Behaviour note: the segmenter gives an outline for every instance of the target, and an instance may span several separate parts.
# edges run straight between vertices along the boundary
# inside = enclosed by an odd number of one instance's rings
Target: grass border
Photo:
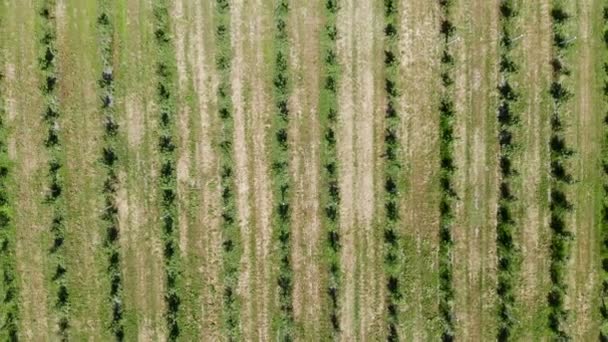
[[[0,261],[2,273],[2,280],[0,287],[0,298],[2,305],[0,305],[0,340],[19,341],[19,328],[20,308],[19,298],[20,294],[18,274],[16,267],[16,229],[13,219],[13,203],[11,195],[8,191],[8,185],[12,179],[12,164],[9,157],[7,144],[8,136],[8,130],[6,126],[7,112],[5,105],[4,69],[5,63],[4,46],[0,46]],[[0,25],[5,21],[6,9],[4,2],[0,6]]]

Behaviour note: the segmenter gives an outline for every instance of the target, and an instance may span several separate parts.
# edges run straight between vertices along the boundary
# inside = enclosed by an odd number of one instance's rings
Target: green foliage
[[[170,4],[164,0],[157,0],[154,4],[154,35],[158,51],[156,71],[157,81],[157,99],[159,107],[159,134],[160,132],[159,143],[161,167],[159,181],[162,233],[164,261],[166,278],[165,302],[166,306],[166,320],[168,332],[168,340],[173,341],[178,339],[180,335],[179,317],[181,301],[179,285],[180,277],[180,258],[178,244],[177,206],[176,202],[177,184],[175,168],[175,160],[174,149],[166,147],[172,146],[175,134],[175,102],[173,92],[175,88],[175,73],[176,69],[174,50],[172,43],[169,9]]]
[[[113,103],[114,87],[114,79],[112,58],[113,50],[113,40],[114,28],[110,18],[111,1],[99,0],[99,14],[97,21],[97,27],[99,38],[99,47],[103,69],[98,82],[104,129],[102,156],[101,160],[106,172],[102,193],[104,200],[101,218],[103,222],[104,232],[104,249],[107,259],[107,265],[106,269],[110,285],[108,299],[111,309],[111,315],[107,324],[116,341],[124,341],[123,296],[120,249],[120,228],[118,219],[117,190],[118,182],[117,169],[119,161],[117,151],[117,134],[119,127],[116,121]]]
[[[279,299],[279,315],[275,319],[275,328],[277,332],[278,339],[282,341],[290,341],[294,339],[293,333],[294,327],[293,304],[293,270],[291,266],[291,235],[290,182],[288,140],[289,109],[287,104],[290,92],[288,62],[287,57],[289,53],[289,42],[286,24],[289,14],[288,0],[278,0],[275,6],[274,18],[275,26],[274,48],[275,54],[273,90],[276,114],[273,118],[273,130],[275,134],[272,144],[272,152],[273,166],[272,171],[273,195],[276,204],[273,213],[274,236],[278,243],[278,250],[277,254],[279,265],[277,280]]]
[[[399,52],[397,37],[398,6],[396,0],[384,0],[384,6],[385,36],[384,67],[387,102],[385,111],[384,156],[386,158],[384,174],[385,183],[384,206],[385,213],[384,230],[384,237],[385,251],[384,262],[386,278],[387,296],[387,341],[398,341],[399,312],[400,302],[403,296],[402,292],[401,279],[403,272],[402,243],[399,234],[400,221],[399,212],[400,195],[403,187],[401,174],[402,170],[399,152],[401,148],[398,134],[401,124],[401,119],[396,110],[395,106],[399,96],[399,69],[396,56]]]
[[[56,59],[57,51],[55,46],[56,42],[55,1],[51,0],[43,0],[38,12],[40,17],[38,21],[39,29],[39,53],[38,64],[42,81],[41,86],[45,107],[41,116],[48,126],[48,135],[44,142],[49,155],[48,176],[48,192],[46,196],[46,203],[51,207],[52,219],[50,226],[52,244],[49,250],[50,269],[54,272],[51,277],[52,287],[55,292],[54,307],[56,312],[58,333],[61,340],[67,340],[69,328],[70,295],[67,285],[67,272],[65,260],[65,248],[64,244],[65,236],[65,205],[63,195],[63,179],[62,174],[64,158],[60,141],[59,119],[61,118],[55,86],[57,82]]]
[[[320,91],[319,111],[324,136],[323,145],[321,149],[323,169],[322,178],[324,185],[321,198],[324,212],[324,218],[323,222],[327,236],[324,260],[329,271],[327,293],[329,301],[329,316],[331,327],[331,338],[335,339],[339,337],[340,332],[339,301],[341,281],[340,255],[341,241],[339,226],[339,207],[340,203],[339,168],[336,143],[337,121],[338,112],[336,83],[338,83],[340,67],[337,60],[337,32],[336,25],[337,15],[340,5],[339,0],[326,0],[324,13],[325,23],[325,28],[321,34],[322,58],[324,62],[322,69],[322,79],[325,85]]]
[[[511,189],[512,179],[517,173],[511,160],[515,151],[514,128],[519,122],[519,115],[514,110],[519,95],[513,85],[512,78],[519,68],[512,54],[513,44],[512,31],[519,12],[516,2],[512,0],[502,0],[500,4],[501,43],[500,48],[500,71],[501,81],[498,86],[499,101],[497,115],[499,126],[499,162],[501,178],[497,212],[496,238],[498,265],[497,286],[498,306],[497,310],[498,322],[497,341],[510,341],[513,329],[517,322],[514,310],[515,302],[514,288],[521,259],[519,247],[514,238],[517,227],[516,218],[513,214],[513,205],[517,200]]]
[[[439,233],[440,240],[439,251],[439,287],[440,293],[439,308],[442,331],[442,341],[454,341],[454,334],[455,320],[453,306],[454,298],[452,260],[452,249],[453,245],[452,230],[454,215],[454,207],[457,196],[453,186],[453,175],[455,170],[454,159],[454,130],[453,125],[455,114],[453,99],[454,94],[452,74],[455,60],[450,49],[450,40],[456,34],[456,29],[451,20],[451,12],[453,5],[452,0],[439,0],[441,11],[440,33],[443,39],[441,62],[441,75],[443,87],[439,102],[440,154],[440,187],[441,191]]]
[[[570,254],[570,246],[573,236],[566,226],[566,218],[572,207],[567,198],[566,193],[567,185],[572,183],[573,179],[568,170],[566,160],[574,153],[566,144],[564,136],[562,118],[562,108],[571,98],[572,94],[567,88],[564,82],[569,73],[564,56],[567,48],[571,45],[570,33],[568,24],[570,15],[565,8],[564,1],[554,0],[551,11],[553,35],[554,56],[551,63],[553,70],[553,81],[549,90],[554,106],[554,111],[551,117],[550,164],[551,178],[550,185],[551,189],[550,204],[551,216],[549,225],[552,231],[552,236],[550,246],[551,255],[550,268],[551,288],[547,298],[549,307],[548,324],[550,330],[556,339],[566,340],[571,338],[566,330],[568,314],[564,304],[564,299],[567,294],[567,288],[565,278],[566,267]]]
[[[223,0],[216,0],[215,24],[216,28],[216,66],[219,74],[218,97],[218,114],[222,122],[220,146],[220,157],[222,204],[223,256],[223,273],[224,281],[223,298],[224,302],[223,309],[223,323],[224,333],[228,340],[236,341],[241,339],[239,301],[236,295],[238,283],[238,274],[241,251],[240,233],[236,221],[236,209],[234,193],[234,167],[232,158],[233,132],[234,128],[230,90],[230,78],[232,54],[230,36],[230,9],[229,1]]]
[[[599,341],[608,341],[608,163],[605,161],[608,160],[608,111],[604,119],[604,133],[602,143],[603,167],[604,174],[603,175],[603,195],[601,219],[600,223],[601,239],[601,256],[602,260],[601,280],[602,283],[600,295],[601,299],[600,304],[601,325],[599,333]],[[604,106],[608,108],[608,56],[605,51],[608,51],[608,40],[604,39],[604,45],[605,49],[604,56],[605,59],[603,72],[604,70],[603,78],[605,86],[603,88],[603,96]],[[604,37],[608,37],[608,5],[604,7],[603,24],[603,33]]]
[[[2,274],[2,280],[0,284],[0,339],[10,341],[17,341],[19,333],[19,320],[20,316],[19,303],[19,289],[17,275],[15,255],[16,241],[15,230],[16,228],[12,220],[13,216],[13,212],[12,199],[8,193],[7,189],[12,177],[12,166],[8,155],[7,142],[7,129],[5,126],[5,122],[7,114],[4,105],[4,78],[0,70],[0,267]],[[4,62],[4,56],[0,54],[0,68],[1,70]],[[0,25],[1,25],[4,18],[0,18]],[[3,11],[0,13],[7,13]]]

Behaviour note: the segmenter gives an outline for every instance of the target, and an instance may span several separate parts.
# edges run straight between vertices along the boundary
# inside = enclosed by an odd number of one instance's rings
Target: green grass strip
[[[216,0],[216,11],[215,15],[216,29],[216,66],[219,74],[218,97],[218,113],[221,120],[220,145],[220,162],[221,178],[222,206],[223,258],[223,279],[224,283],[223,296],[223,326],[224,336],[230,341],[240,341],[242,334],[240,316],[240,304],[236,293],[238,285],[239,265],[242,252],[240,232],[236,221],[235,186],[233,154],[234,121],[230,82],[232,55],[230,32],[230,5],[228,0]]]
[[[454,122],[455,116],[453,71],[454,67],[454,57],[451,51],[451,45],[455,35],[456,29],[452,22],[452,16],[453,0],[439,0],[441,11],[441,17],[440,32],[442,40],[441,55],[441,77],[442,87],[440,95],[439,115],[440,125],[440,183],[441,193],[440,197],[439,258],[439,288],[440,292],[439,305],[440,319],[442,330],[442,341],[454,341],[455,320],[453,306],[454,297],[453,280],[453,242],[452,233],[454,218],[454,206],[458,198],[453,185],[453,177],[456,169],[454,159]]]
[[[514,238],[517,227],[517,223],[513,214],[517,200],[513,193],[512,186],[512,180],[518,173],[513,166],[512,159],[514,154],[517,150],[513,135],[515,127],[520,119],[513,106],[519,97],[512,84],[516,84],[513,79],[519,67],[514,60],[512,51],[514,47],[513,27],[517,19],[518,11],[515,0],[502,0],[500,4],[500,13],[499,78],[498,90],[499,100],[497,115],[499,126],[498,136],[499,146],[500,184],[496,222],[498,267],[497,272],[498,324],[497,341],[508,341],[512,335],[513,327],[517,323],[514,310],[515,301],[514,288],[521,259],[518,246]]]
[[[601,259],[602,269],[600,274],[602,282],[600,296],[600,306],[601,322],[599,334],[599,340],[603,342],[608,342],[608,3],[605,3],[603,11],[603,27],[602,38],[605,48],[603,66],[603,86],[602,91],[605,111],[603,124],[604,128],[602,144],[602,157],[603,179],[604,186],[603,191],[602,211],[601,215],[600,228],[602,242],[601,245]]]
[[[399,135],[402,120],[396,110],[399,95],[399,68],[398,57],[399,53],[398,40],[398,16],[397,2],[393,0],[384,0],[385,42],[384,58],[385,86],[387,101],[385,113],[384,154],[386,159],[384,173],[385,181],[384,206],[386,219],[384,228],[385,256],[384,260],[387,285],[387,310],[388,314],[387,321],[388,326],[387,341],[399,341],[398,331],[399,323],[400,301],[403,299],[400,281],[400,276],[403,272],[403,264],[402,249],[400,242],[399,230],[401,221],[399,215],[400,191],[404,186],[404,178],[400,176],[403,172],[399,153],[401,149]]]
[[[66,233],[65,220],[66,206],[63,194],[64,178],[63,172],[64,158],[60,141],[60,112],[56,87],[58,80],[57,70],[56,27],[56,19],[55,15],[56,4],[54,0],[43,0],[39,10],[40,54],[38,64],[42,78],[41,88],[43,95],[45,107],[42,116],[48,127],[48,136],[44,142],[49,156],[48,175],[49,186],[45,201],[51,208],[52,216],[52,221],[50,225],[52,244],[49,251],[49,262],[52,275],[52,290],[55,294],[53,306],[57,320],[57,330],[60,340],[68,340],[70,311],[64,241]]]
[[[566,223],[573,206],[567,198],[568,185],[573,182],[573,178],[568,169],[567,160],[575,152],[567,146],[565,135],[565,126],[563,119],[567,111],[566,106],[572,94],[567,88],[566,82],[570,76],[570,71],[566,64],[566,54],[573,41],[570,30],[570,15],[565,7],[569,5],[567,0],[553,0],[551,11],[553,36],[553,54],[551,63],[553,76],[550,92],[553,102],[553,112],[551,116],[550,159],[550,170],[551,174],[550,185],[550,226],[552,233],[550,244],[550,272],[551,286],[548,296],[549,311],[548,318],[548,325],[554,338],[560,340],[567,340],[572,339],[567,330],[569,312],[566,309],[564,301],[567,295],[567,285],[566,274],[567,264],[570,257],[573,234],[568,228]]]
[[[0,339],[6,341],[17,341],[19,334],[19,290],[16,266],[16,228],[13,222],[13,206],[11,197],[8,191],[8,187],[12,177],[11,163],[8,155],[6,117],[4,78],[3,72],[4,68],[5,56],[0,54],[0,267],[2,274],[2,280],[0,284],[0,326]],[[4,25],[6,10],[4,2],[0,8],[0,26]],[[4,47],[0,47],[0,53],[4,52]]]
[[[279,267],[277,281],[279,293],[279,311],[274,323],[276,331],[277,341],[292,341],[294,337],[293,296],[293,272],[291,264],[291,229],[290,186],[291,180],[289,166],[289,149],[288,138],[290,81],[288,73],[289,43],[287,28],[287,23],[289,12],[288,0],[277,0],[274,11],[275,32],[274,41],[275,60],[274,66],[273,93],[275,104],[275,114],[273,118],[273,131],[275,135],[272,141],[272,159],[273,195],[276,204],[273,217],[273,233],[278,243],[278,251]]]
[[[325,261],[329,271],[327,286],[327,293],[329,301],[328,307],[331,329],[330,338],[335,340],[339,338],[340,330],[340,311],[339,302],[341,281],[340,252],[341,244],[340,240],[339,217],[340,196],[339,181],[339,168],[336,139],[338,121],[338,111],[337,90],[340,71],[337,55],[337,28],[336,24],[339,7],[339,0],[325,0],[324,12],[325,26],[321,34],[321,45],[323,62],[321,79],[323,83],[320,93],[319,111],[320,115],[320,121],[323,133],[323,141],[321,150],[322,174],[322,180],[324,184],[322,188],[321,201],[324,210],[323,223],[324,229],[327,235],[327,246],[325,250]]]
[[[104,247],[107,258],[107,271],[110,282],[110,289],[108,297],[112,311],[108,326],[117,341],[124,341],[123,302],[123,289],[121,267],[119,225],[117,199],[118,184],[117,167],[119,161],[117,151],[119,143],[117,136],[119,127],[116,120],[114,102],[113,43],[114,27],[111,21],[111,0],[99,0],[98,4],[100,13],[97,19],[97,25],[99,33],[99,44],[103,70],[98,83],[101,101],[101,111],[103,119],[104,131],[103,139],[104,143],[101,159],[106,171],[103,187],[104,206],[101,218],[104,225]]]
[[[157,86],[157,98],[159,109],[159,137],[160,160],[161,166],[159,179],[160,197],[160,212],[162,224],[162,234],[164,262],[166,277],[165,295],[166,309],[165,315],[168,332],[168,340],[173,341],[177,340],[180,335],[179,316],[181,301],[179,290],[180,272],[180,252],[178,242],[177,205],[176,201],[177,185],[175,162],[175,119],[176,111],[174,91],[176,87],[175,80],[176,66],[174,48],[173,46],[169,10],[169,0],[155,0],[153,9],[154,17],[154,35],[158,53],[156,73],[158,81]]]

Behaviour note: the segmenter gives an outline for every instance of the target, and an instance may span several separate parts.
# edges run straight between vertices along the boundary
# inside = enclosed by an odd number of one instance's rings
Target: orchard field
[[[608,341],[608,0],[0,0],[0,341],[546,341]]]

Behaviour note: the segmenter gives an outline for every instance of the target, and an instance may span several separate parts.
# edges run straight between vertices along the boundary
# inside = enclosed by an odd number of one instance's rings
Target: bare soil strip
[[[212,95],[217,93],[217,76],[214,66],[214,39],[213,4],[209,2],[192,2],[183,1],[181,13],[184,27],[184,45],[179,44],[184,51],[182,63],[178,53],[178,78],[180,86],[180,99],[185,111],[185,118],[180,117],[179,126],[190,126],[189,136],[181,141],[182,156],[178,165],[178,184],[181,188],[181,217],[187,217],[187,222],[181,223],[187,231],[181,232],[182,249],[185,253],[187,270],[190,274],[188,286],[193,296],[190,303],[184,308],[192,314],[193,333],[201,338],[220,339],[222,297],[221,270],[221,240],[220,221],[221,203],[220,174],[216,144],[218,140],[219,123],[217,117],[217,99]]]
[[[293,182],[292,217],[292,249],[294,284],[293,294],[294,314],[297,325],[301,327],[301,338],[318,340],[327,335],[321,330],[327,326],[329,318],[322,314],[325,291],[322,285],[324,277],[321,261],[325,236],[321,232],[320,183],[320,143],[321,139],[318,106],[319,87],[322,86],[319,79],[320,48],[318,38],[321,34],[321,5],[309,2],[292,2],[289,19],[291,47],[290,59],[291,79],[293,89],[289,104],[290,110],[290,127],[288,132],[291,157],[290,163]]]
[[[353,341],[358,335],[357,324],[355,320],[356,315],[355,300],[355,286],[356,250],[355,246],[356,236],[354,198],[355,159],[354,152],[355,141],[354,134],[355,106],[353,97],[354,89],[354,72],[353,68],[354,52],[354,4],[352,0],[342,1],[338,14],[337,21],[338,38],[337,45],[337,53],[341,68],[341,72],[338,96],[338,119],[337,142],[338,158],[340,167],[339,186],[341,191],[340,212],[340,229],[342,245],[340,258],[342,265],[343,274],[340,310],[341,315],[340,320],[341,334],[340,339],[344,341]]]
[[[373,228],[374,213],[376,209],[375,195],[378,184],[375,174],[379,167],[377,158],[380,138],[376,134],[377,125],[376,118],[383,118],[384,107],[379,100],[382,94],[375,92],[382,68],[382,61],[379,57],[381,50],[375,50],[374,40],[381,41],[383,23],[378,9],[369,2],[359,4],[352,1],[342,3],[338,19],[338,56],[342,70],[339,88],[339,111],[338,152],[340,164],[340,183],[341,195],[340,212],[343,247],[341,257],[344,273],[344,289],[342,294],[341,327],[343,340],[378,338],[384,334],[385,326],[381,321],[384,308],[382,258],[382,240]]]
[[[360,338],[364,340],[372,340],[382,338],[386,335],[386,324],[384,320],[387,282],[384,276],[383,262],[384,234],[376,225],[384,203],[377,195],[383,192],[385,179],[382,172],[385,160],[381,157],[384,152],[383,144],[385,135],[385,94],[382,90],[385,86],[383,40],[384,34],[383,5],[372,1],[358,3],[355,15],[356,28],[355,59],[357,76],[354,97],[356,112],[354,127],[356,133],[355,144],[356,167],[355,208],[358,229],[361,233],[359,243],[359,258],[358,262],[360,322],[359,324]]]
[[[209,326],[203,328],[204,322],[213,321],[219,322],[218,311],[221,307],[221,301],[216,301],[215,309],[208,307],[204,297],[207,283],[213,279],[219,282],[218,263],[221,259],[207,261],[206,254],[210,236],[217,238],[211,243],[221,244],[221,236],[218,236],[218,216],[214,219],[209,217],[205,202],[209,194],[209,187],[204,183],[215,180],[209,166],[216,161],[216,155],[212,153],[208,137],[203,135],[201,121],[210,124],[209,118],[213,113],[209,112],[208,104],[210,95],[215,93],[211,85],[204,85],[199,93],[199,86],[201,81],[205,82],[209,74],[207,58],[214,58],[203,45],[208,39],[202,27],[213,31],[213,24],[208,18],[212,7],[197,2],[175,1],[171,9],[174,34],[175,52],[177,68],[177,115],[176,126],[179,133],[177,137],[177,183],[179,234],[179,242],[182,259],[185,291],[183,293],[183,321],[189,328],[181,333],[185,339],[202,339],[204,330],[207,337],[214,336],[218,331]],[[219,189],[214,189],[216,206],[220,204]],[[198,149],[202,144],[205,148],[204,152]],[[203,9],[207,17],[202,16]]]
[[[493,339],[496,333],[492,320],[495,310],[495,255],[496,195],[498,172],[496,159],[497,149],[496,137],[495,92],[497,81],[497,67],[498,7],[496,3],[479,0],[469,4],[458,2],[457,8],[460,12],[455,24],[457,28],[456,44],[460,44],[460,53],[455,64],[463,66],[456,71],[457,111],[462,120],[457,120],[456,131],[455,155],[457,166],[457,193],[462,200],[456,212],[457,220],[454,231],[454,287],[456,291],[454,310],[457,321],[457,339],[470,340]]]
[[[231,3],[231,37],[233,54],[231,76],[232,99],[234,107],[234,156],[236,187],[236,196],[238,223],[240,228],[243,250],[240,263],[239,282],[239,294],[242,298],[241,316],[244,339],[255,339],[254,331],[256,327],[253,321],[255,296],[252,287],[252,277],[257,274],[251,263],[253,252],[251,242],[254,234],[251,230],[251,212],[249,204],[251,175],[249,166],[251,153],[247,144],[246,109],[245,105],[246,89],[244,77],[250,70],[246,69],[245,41],[247,29],[244,22],[246,10],[244,2],[239,0]]]
[[[264,55],[271,41],[271,16],[273,8],[261,2],[251,3],[237,1],[232,4],[232,39],[234,54],[232,73],[232,86],[235,120],[234,150],[236,167],[237,201],[239,220],[243,242],[243,254],[241,260],[241,276],[239,280],[239,290],[244,302],[242,313],[243,335],[246,339],[269,340],[275,292],[271,273],[274,266],[271,260],[271,249],[272,229],[271,225],[272,197],[270,182],[268,135],[269,120],[272,104],[269,94],[272,77],[269,61]]]
[[[401,314],[402,326],[401,339],[419,341],[439,339],[439,328],[433,318],[439,315],[437,302],[438,290],[435,285],[438,280],[438,266],[437,259],[439,236],[435,227],[439,226],[439,195],[438,187],[439,143],[438,139],[439,123],[436,95],[439,85],[437,71],[439,67],[439,57],[438,6],[422,2],[402,0],[398,2],[400,10],[399,37],[400,57],[400,83],[402,91],[398,108],[401,118],[402,127],[400,132],[403,157],[402,173],[405,177],[405,191],[400,212],[403,219],[403,227],[401,232],[407,262],[403,278],[404,286],[404,306]]]

